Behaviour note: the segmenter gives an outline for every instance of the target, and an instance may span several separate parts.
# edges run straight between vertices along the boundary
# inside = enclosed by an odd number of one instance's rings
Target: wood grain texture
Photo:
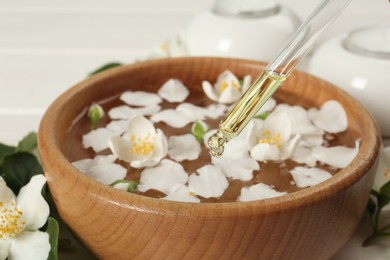
[[[319,106],[326,100],[335,99],[342,103],[348,115],[349,133],[356,138],[361,138],[361,145],[359,153],[353,162],[330,179],[318,185],[284,196],[266,200],[241,203],[197,204],[165,201],[123,192],[98,183],[76,170],[64,157],[64,135],[76,116],[92,102],[128,90],[156,91],[168,78],[179,78],[190,88],[192,93],[201,92],[201,80],[214,80],[223,70],[229,69],[239,76],[250,74],[257,76],[264,65],[258,62],[232,59],[210,58],[183,58],[145,62],[114,69],[87,79],[66,92],[51,105],[41,122],[38,139],[41,156],[49,187],[61,217],[67,223],[78,238],[98,257],[104,259],[201,259],[328,259],[338,251],[348,239],[362,216],[374,177],[374,168],[380,145],[380,134],[377,126],[370,115],[358,102],[341,90],[326,82],[300,72],[295,72],[276,93],[279,99],[290,104],[299,104],[306,107]]]

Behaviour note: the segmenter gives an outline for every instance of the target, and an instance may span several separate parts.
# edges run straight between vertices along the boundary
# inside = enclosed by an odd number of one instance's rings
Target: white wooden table
[[[0,0],[0,142],[13,145],[30,131],[37,130],[41,118],[45,110],[52,101],[65,90],[84,78],[90,72],[104,63],[114,61],[130,63],[151,53],[155,45],[183,30],[193,15],[210,6],[213,0],[200,0],[194,1],[186,0],[113,0],[109,1],[99,0],[33,0]],[[324,39],[345,31],[364,26],[390,24],[390,3],[386,0],[353,0],[351,4],[332,27],[324,35]],[[360,248],[361,241],[367,234],[367,222],[363,221],[360,228],[350,241],[334,259],[390,259],[389,249],[374,247],[364,249]],[[280,2],[290,7],[303,19],[319,1],[295,0],[280,0]],[[60,253],[61,259],[88,259],[87,255],[77,243],[74,250]]]

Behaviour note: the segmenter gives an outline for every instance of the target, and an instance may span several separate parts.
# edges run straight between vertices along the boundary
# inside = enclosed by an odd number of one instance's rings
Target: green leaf
[[[88,111],[88,113],[87,115],[89,119],[90,123],[93,128],[97,125],[104,116],[104,111],[102,107],[98,104],[95,103],[91,105]]]
[[[0,165],[2,164],[3,160],[6,156],[11,154],[15,152],[16,148],[12,146],[8,146],[4,144],[0,144]]]
[[[30,152],[37,147],[37,133],[35,132],[31,132],[21,140],[16,148],[16,152]]]
[[[49,253],[48,260],[58,260],[58,247],[59,229],[59,225],[56,219],[49,217],[46,231],[49,235],[49,241],[51,248]]]
[[[376,211],[376,204],[372,198],[370,196],[368,203],[366,207],[367,212],[371,215],[374,215]]]
[[[380,194],[386,195],[386,196],[390,197],[390,181],[389,181],[383,185],[380,189]]]
[[[117,180],[110,184],[110,186],[115,186],[115,185],[120,183],[124,183],[128,184],[127,192],[134,192],[136,189],[139,183],[139,181],[130,180],[120,179],[122,180]]]
[[[91,76],[101,72],[115,67],[121,66],[124,64],[116,62],[112,62],[107,64],[106,64],[97,69],[89,74],[89,76]]]
[[[377,197],[378,207],[379,210],[385,206],[390,202],[390,196],[388,196],[384,194],[380,193]]]
[[[192,133],[198,142],[201,143],[203,142],[203,138],[206,131],[206,130],[203,124],[198,121],[196,121],[193,126],[192,131]]]
[[[0,167],[0,174],[4,179],[8,187],[12,189],[15,194],[18,194],[19,190],[30,181],[31,177],[35,175],[43,173],[41,166],[34,155],[30,153],[24,152],[20,152],[18,153],[12,154],[5,157],[1,166]]]
[[[255,116],[255,118],[265,120],[270,114],[271,113],[267,111],[259,115]]]

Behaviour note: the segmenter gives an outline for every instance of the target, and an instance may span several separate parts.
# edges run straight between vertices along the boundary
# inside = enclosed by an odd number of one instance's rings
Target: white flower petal
[[[203,107],[197,106],[190,103],[183,103],[179,105],[178,105],[176,109],[176,111],[182,111],[188,114],[192,118],[196,119],[197,120],[204,120],[207,114],[207,110]]]
[[[82,136],[82,141],[84,148],[88,148],[90,147],[97,153],[102,151],[108,148],[108,139],[112,136],[116,134],[110,130],[106,128],[99,128],[94,130],[93,130],[86,134]]]
[[[149,135],[152,139],[156,135],[156,131],[154,127],[152,122],[141,115],[138,115],[138,114],[130,118],[127,131],[129,135],[129,138],[134,138],[136,141],[140,139],[142,140]]]
[[[22,187],[16,199],[16,205],[19,210],[23,212],[23,218],[26,223],[25,230],[36,230],[42,227],[47,221],[50,211],[49,206],[45,199],[43,198],[41,193],[43,186],[46,182],[45,177],[41,174],[32,177],[29,182],[26,186]]]
[[[272,136],[273,135],[276,134],[280,134],[280,136],[284,142],[285,142],[290,139],[290,137],[292,133],[292,127],[290,118],[288,114],[289,113],[283,112],[285,111],[282,111],[278,112],[274,112],[272,113],[266,118],[262,127],[262,130],[266,130],[270,132]]]
[[[108,144],[110,149],[113,154],[120,159],[127,162],[131,162],[133,157],[130,151],[132,147],[130,142],[123,138],[119,136],[114,136],[109,137]]]
[[[315,108],[309,109],[308,114],[309,117],[317,127],[326,131],[330,133],[336,133],[344,131],[347,129],[348,125],[346,112],[339,102],[331,100],[324,103],[319,110]]]
[[[207,110],[205,115],[210,118],[215,119],[224,115],[227,109],[227,106],[222,104],[212,104],[208,106],[207,105],[206,110]]]
[[[162,199],[166,200],[175,201],[186,202],[190,202],[199,203],[200,201],[200,199],[195,196],[190,190],[187,186],[183,185],[177,190],[167,196],[162,198]]]
[[[264,120],[260,120],[252,119],[245,128],[244,130],[246,133],[246,137],[249,150],[250,149],[251,149],[256,145],[258,144],[259,135],[260,135]]]
[[[209,99],[215,102],[218,102],[219,100],[219,96],[210,83],[211,82],[205,81],[202,82],[202,87],[204,92]]]
[[[242,90],[241,92],[243,93],[247,91],[251,85],[252,79],[251,75],[246,75],[243,79],[243,83],[241,88]]]
[[[242,94],[241,92],[232,86],[228,86],[225,90],[220,93],[219,99],[219,103],[225,104],[229,104],[233,103],[237,101],[241,98]]]
[[[319,161],[329,165],[332,166],[339,168],[343,168],[347,166],[354,159],[358,153],[359,149],[359,143],[357,140],[355,143],[355,147],[351,148],[343,146],[323,147],[322,146],[316,147],[315,146],[312,150],[311,155]]]
[[[294,181],[299,188],[303,188],[315,185],[324,181],[333,176],[328,172],[324,170],[315,167],[311,168],[302,167],[298,166],[298,167],[293,168],[290,172],[294,180]]]
[[[270,112],[271,111],[275,108],[276,104],[276,100],[271,97],[272,98],[269,98],[266,102],[260,109],[256,114],[256,115],[260,115],[266,112]]]
[[[134,91],[136,92],[131,91],[127,91],[123,93],[122,93],[120,97],[120,100],[131,106],[145,106],[154,105],[158,104],[162,102],[162,100],[157,94],[141,91]]]
[[[249,155],[247,146],[243,138],[238,137],[233,139],[225,146],[225,150],[222,156],[218,158],[213,157],[212,160],[213,164],[222,169],[222,170],[227,177],[234,179],[238,179],[244,181],[248,181],[252,179],[254,170],[259,170],[260,168],[259,164],[256,160],[252,159]]]
[[[275,190],[271,187],[265,184],[261,183],[257,184],[256,184],[249,187],[244,187],[241,189],[241,193],[239,197],[238,196],[238,201],[249,201],[266,199],[281,196],[287,194],[287,192],[280,192]]]
[[[17,260],[21,259],[32,260],[44,260],[48,259],[50,248],[49,237],[48,233],[39,231],[23,231],[14,238],[13,239],[8,257],[8,259],[12,260],[13,259]]]
[[[7,186],[3,178],[0,175],[0,202],[4,202],[7,201],[11,202],[15,202],[16,197],[12,190]]]
[[[113,183],[114,181],[125,178],[127,174],[127,169],[118,164],[114,163],[99,163],[101,164],[96,164],[89,168],[85,173],[88,176],[95,180],[104,184],[109,185]]]
[[[321,146],[323,144],[324,140],[324,139],[322,134],[317,134],[312,135],[305,135],[301,136],[300,143],[301,145],[312,148],[313,147]]]
[[[197,170],[198,174],[194,173],[189,176],[188,181],[188,185],[191,191],[200,196],[205,198],[216,197],[220,197],[228,186],[228,182],[225,176],[222,171],[218,168],[212,165],[206,165]]]
[[[128,119],[132,117],[137,114],[140,115],[151,115],[160,111],[162,107],[156,104],[153,104],[148,106],[133,108],[126,105],[115,107],[109,110],[108,114],[111,119]]]
[[[277,161],[281,159],[281,156],[280,151],[276,146],[268,144],[269,143],[262,143],[254,146],[250,151],[250,153],[251,157],[258,161]]]
[[[308,113],[303,107],[299,106],[290,106],[286,104],[280,104],[276,107],[274,112],[278,112],[282,111],[288,114],[289,117],[291,122],[292,130],[292,134],[311,135],[322,135],[323,131],[312,124],[312,123],[309,118]]]
[[[291,138],[288,142],[284,143],[283,144],[280,148],[281,160],[285,160],[290,158],[294,152],[301,138],[301,135],[299,134],[295,134],[293,138]]]
[[[229,70],[226,70],[219,75],[215,84],[215,89],[219,90],[221,85],[225,83],[229,84],[227,85],[232,85],[233,83],[239,86],[240,86],[239,81],[235,75]]]
[[[376,191],[379,191],[382,186],[386,183],[390,181],[390,147],[386,147],[381,150],[379,162],[376,173],[376,175],[373,187]]]
[[[110,130],[119,135],[121,135],[126,132],[126,131],[128,127],[129,121],[128,119],[126,120],[112,120],[108,125],[107,123],[106,128]]]
[[[186,183],[188,179],[188,175],[180,164],[168,159],[165,159],[160,162],[160,164],[153,168],[146,168],[141,174],[140,182],[136,189],[142,192],[152,189],[160,191],[166,194],[170,194],[177,190],[181,187]]]
[[[92,164],[93,160],[91,159],[84,159],[80,160],[72,162],[72,165],[79,170],[79,171],[84,172],[89,168],[93,165]]]
[[[189,94],[189,90],[187,88],[180,80],[176,79],[171,79],[167,81],[166,81],[158,91],[159,96],[171,103],[178,102],[182,102],[187,98]]]
[[[201,151],[201,148],[199,143],[192,134],[184,134],[186,135],[176,136],[171,136],[168,140],[168,155],[173,159],[178,162],[180,162],[184,160],[194,160],[198,158]]]
[[[9,253],[9,252],[11,245],[11,241],[10,239],[4,240],[6,239],[0,239],[0,258],[1,260],[6,259]]]
[[[151,120],[154,122],[161,122],[161,121],[172,127],[177,128],[181,128],[187,125],[192,122],[196,122],[196,119],[191,116],[187,113],[182,111],[178,111],[173,109],[167,109],[162,111],[151,116]]]
[[[307,165],[311,167],[313,167],[315,166],[317,161],[311,154],[311,149],[301,145],[298,145],[295,150],[291,158],[293,160],[297,162],[298,163],[302,163]]]

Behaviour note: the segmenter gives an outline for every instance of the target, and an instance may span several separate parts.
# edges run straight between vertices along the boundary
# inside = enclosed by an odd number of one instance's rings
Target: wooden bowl
[[[201,92],[201,80],[214,81],[223,70],[229,69],[240,77],[250,73],[255,78],[265,65],[255,61],[215,58],[184,58],[143,62],[110,70],[89,78],[70,89],[58,98],[49,108],[41,122],[38,139],[42,162],[49,188],[61,217],[85,246],[99,258],[110,259],[185,259],[216,259],[329,259],[340,249],[349,238],[363,214],[373,181],[375,164],[380,146],[380,132],[371,115],[354,99],[343,91],[322,80],[298,71],[291,76],[276,93],[278,99],[291,104],[299,104],[306,107],[319,106],[326,100],[335,99],[343,105],[348,115],[349,126],[348,130],[354,139],[361,138],[361,146],[358,155],[347,167],[325,182],[288,195],[266,200],[247,202],[194,204],[166,201],[124,192],[99,183],[76,170],[64,156],[65,134],[77,116],[93,102],[129,90],[155,91],[169,78],[179,78],[190,88],[191,93]]]

